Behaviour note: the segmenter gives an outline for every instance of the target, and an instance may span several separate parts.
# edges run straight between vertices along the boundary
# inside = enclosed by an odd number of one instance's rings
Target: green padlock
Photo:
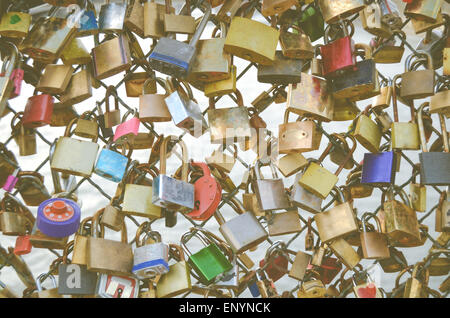
[[[217,277],[221,274],[225,273],[232,269],[232,264],[223,253],[216,243],[223,244],[223,242],[216,241],[212,232],[199,228],[191,228],[190,232],[186,232],[181,238],[181,245],[184,251],[188,256],[188,263],[200,277],[200,280],[203,284],[208,285],[214,282],[216,277]],[[187,241],[193,236],[197,237],[205,247],[193,254],[189,250],[186,246]]]
[[[304,32],[310,37],[311,43],[319,39],[324,36],[324,20],[322,14],[319,9],[313,6],[309,6],[307,9],[302,12],[300,16],[299,25]]]

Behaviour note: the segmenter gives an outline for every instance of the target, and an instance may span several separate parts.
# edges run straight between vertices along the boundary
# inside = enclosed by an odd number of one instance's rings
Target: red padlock
[[[317,271],[320,275],[320,277],[321,281],[325,284],[329,284],[339,273],[342,269],[342,263],[336,258],[328,257],[324,257],[320,266],[314,266],[310,264],[307,267],[308,271],[313,269]]]
[[[18,236],[16,239],[16,241],[14,249],[14,254],[17,255],[24,255],[30,253],[32,249],[32,245],[30,239],[30,235],[26,235],[24,236]]]
[[[185,215],[189,217],[194,220],[204,221],[210,218],[215,212],[217,208],[220,203],[222,196],[222,189],[220,185],[215,178],[211,175],[210,170],[206,163],[196,162],[191,162],[192,166],[200,167],[203,172],[203,176],[196,180],[194,184],[194,202],[195,208],[190,212]]]
[[[54,99],[51,95],[47,94],[42,94],[40,95],[36,95],[29,97],[25,108],[23,116],[22,121],[23,126],[27,128],[36,128],[44,126],[50,124],[53,111]]]
[[[333,42],[329,43],[329,33],[332,27],[336,27],[338,24],[332,24],[328,25],[325,31],[325,45],[320,46],[320,50],[322,58],[323,68],[323,77],[328,78],[335,77],[340,74],[345,70],[351,70],[356,71],[356,59],[354,43],[352,37],[354,33],[354,26],[349,20],[345,20],[338,23],[345,36],[343,37],[335,39]],[[350,25],[351,29],[350,36],[348,33],[347,26]]]
[[[267,262],[267,265],[264,270],[268,277],[274,282],[275,282],[285,275],[288,271],[289,257],[287,253],[289,252],[286,248],[286,244],[282,241],[276,241],[267,249],[266,254],[263,260],[261,260],[259,264],[262,269]]]

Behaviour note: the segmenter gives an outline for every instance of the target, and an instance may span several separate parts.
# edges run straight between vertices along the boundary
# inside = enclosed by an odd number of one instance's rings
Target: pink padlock
[[[21,169],[15,169],[13,173],[7,177],[7,179],[3,187],[4,190],[8,192],[11,192],[14,188],[18,181],[18,177],[17,176],[20,170]]]
[[[13,89],[10,94],[9,99],[12,99],[20,95],[22,83],[24,76],[24,70],[22,69],[17,68],[12,71],[10,78],[13,83]],[[0,73],[0,77],[2,77],[6,74],[2,73]]]
[[[113,141],[120,144],[126,141],[130,142],[131,145],[134,140],[135,136],[137,136],[139,131],[140,121],[138,117],[138,114],[136,109],[130,110],[123,116],[122,121],[116,128],[114,136]],[[135,116],[129,120],[125,120],[131,113]]]

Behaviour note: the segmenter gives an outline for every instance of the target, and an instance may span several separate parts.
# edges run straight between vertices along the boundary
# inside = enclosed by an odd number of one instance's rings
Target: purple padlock
[[[21,169],[17,169],[12,173],[13,174],[8,176],[6,181],[3,187],[4,190],[8,192],[11,192],[14,188],[17,183],[19,178],[17,176],[20,170]]]
[[[67,237],[77,232],[80,224],[81,210],[77,203],[71,200],[62,198],[53,198],[43,201],[39,206],[36,221],[37,228],[44,234],[53,237]]]
[[[396,157],[393,151],[388,152],[374,153],[365,153],[362,168],[361,184],[370,184],[374,186],[386,186],[395,183],[396,161]]]

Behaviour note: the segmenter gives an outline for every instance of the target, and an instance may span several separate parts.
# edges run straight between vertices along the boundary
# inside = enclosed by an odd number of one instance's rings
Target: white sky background
[[[86,181],[79,189],[78,195],[82,202],[82,218],[91,215],[107,204],[108,200],[99,193]],[[256,68],[252,68],[236,85],[243,94],[246,106],[264,90],[268,89],[270,85],[256,82]],[[44,249],[33,248],[32,253],[22,256],[30,267],[35,277],[42,273],[47,272],[51,263],[55,259],[55,255]],[[48,156],[48,146],[37,137],[38,154],[20,158],[17,146],[13,140],[7,147],[13,151],[23,170],[33,170]],[[188,146],[190,158],[200,161],[217,147],[209,144],[209,132],[197,139],[186,134],[183,139]],[[153,228],[161,233],[164,242],[178,243],[182,234],[192,225],[179,214],[177,227],[165,228],[163,219],[155,222]],[[276,136],[278,133],[278,125],[283,122],[285,104],[273,104],[260,115],[268,123],[268,127]],[[354,204],[358,211],[358,216],[367,211],[374,211],[380,202],[381,192],[376,188],[371,198],[356,199]],[[1,269],[0,280],[20,296],[24,286],[10,267]],[[431,245],[429,241],[422,247],[400,249],[405,255],[410,265],[425,257]],[[23,111],[28,97],[33,94],[33,86],[23,83],[21,95],[9,102],[16,111]],[[80,114],[93,108],[96,102],[104,97],[105,89],[93,89],[93,97],[75,106],[76,111]],[[384,289],[390,291],[394,286],[396,274],[386,274],[377,266],[379,275],[374,276]],[[383,75],[391,77],[404,71],[403,62],[397,65],[391,64],[378,64],[377,68]],[[53,127],[47,126],[38,129],[50,141],[64,134],[65,127]],[[117,184],[93,174],[91,179],[100,185],[111,197],[115,192]],[[372,35],[363,30],[358,19],[355,23],[356,31],[354,37],[355,43],[369,43]],[[159,133],[179,135],[183,132],[171,123],[155,123],[155,129]],[[326,123],[322,124],[328,133],[347,131],[351,121]],[[0,142],[6,141],[11,132],[10,126],[11,114],[0,120]],[[404,183],[411,174],[411,166],[402,160],[402,166],[396,177],[396,184]],[[278,291],[291,290],[298,282],[286,275],[276,283]],[[264,256],[268,243],[262,243],[256,251],[247,253],[257,265]],[[238,161],[230,175],[236,185],[241,183],[244,168]],[[416,36],[409,23],[405,30],[409,42],[415,48],[423,35]],[[124,85],[118,89],[119,95],[132,107],[138,107],[139,98],[127,98]],[[40,171],[45,177],[45,184],[51,193],[53,189],[49,163]],[[429,187],[427,191],[427,210],[439,201],[436,192]],[[151,150],[135,150],[132,158],[146,163]],[[409,121],[410,112],[408,108],[399,103],[399,121]],[[202,110],[208,107],[208,101],[202,93],[194,89],[194,93]],[[290,247],[293,251],[304,250],[304,232]],[[16,237],[1,235],[0,242],[3,247],[14,246]],[[175,155],[168,160],[168,174],[173,173],[180,163]],[[318,158],[327,145],[327,140],[325,137],[318,151],[306,153],[305,156]],[[434,232],[434,213],[426,221],[432,237],[436,238],[439,234]],[[360,144],[354,154],[354,160],[361,162],[366,151]],[[430,277],[430,287],[436,290],[445,277]],[[238,74],[247,66],[248,62],[235,57],[234,62],[237,67]],[[114,85],[122,79],[125,73],[121,73],[104,81],[108,85]],[[238,154],[250,164],[256,155],[251,151],[243,152]],[[220,234],[217,223],[213,217],[207,224],[206,228]],[[217,107],[229,107],[234,103],[226,96],[218,103]],[[127,221],[129,240],[133,239],[136,228],[132,222]],[[94,45],[92,37],[84,37],[83,42],[89,52]],[[326,158],[323,165],[333,173],[338,167]],[[234,212],[225,206],[221,211],[226,219],[232,218]],[[414,162],[418,162],[418,151],[404,151]],[[145,53],[150,49],[151,40],[139,40]],[[209,22],[202,38],[210,38],[213,24]],[[120,240],[120,234],[108,229],[106,237]],[[348,170],[343,170],[338,185],[344,184]],[[284,179],[285,188],[293,184],[294,176]],[[359,109],[364,109],[372,100],[358,102]],[[288,241],[292,235],[274,237],[270,239]],[[300,214],[306,219],[313,215],[300,209]],[[200,245],[193,242],[188,247],[194,252]],[[439,129],[439,118],[433,114],[434,125]],[[182,1],[172,1],[178,12]],[[255,13],[254,20],[264,21],[259,13]],[[365,267],[373,262],[364,260],[360,263]],[[404,2],[398,1],[400,12],[403,11]],[[241,296],[252,297],[247,289]],[[192,13],[196,18],[201,13],[198,9]],[[418,107],[422,101],[416,100],[414,105]],[[404,60],[410,52],[405,49]],[[38,208],[31,208],[35,216]],[[177,36],[178,39],[184,40],[186,36]],[[146,219],[137,217],[140,223]],[[391,107],[387,111],[393,116]],[[43,286],[49,286],[51,282],[46,282]],[[269,174],[268,170],[263,169],[263,173]],[[313,44],[322,43],[321,39]],[[214,8],[213,13],[217,12],[218,8]],[[431,143],[436,139],[433,135]],[[424,214],[418,213],[419,218]],[[241,200],[241,193],[237,196]]]

